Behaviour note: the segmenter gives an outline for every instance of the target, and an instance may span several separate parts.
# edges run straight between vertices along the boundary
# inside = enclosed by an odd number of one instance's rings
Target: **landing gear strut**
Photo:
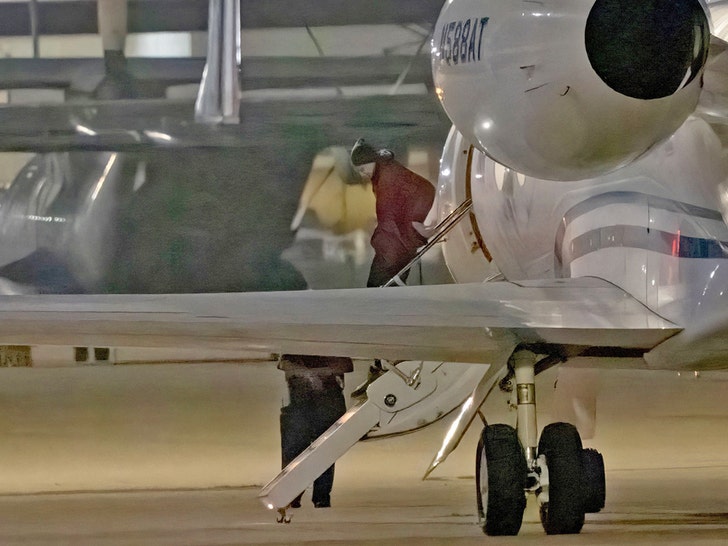
[[[484,532],[489,535],[516,535],[520,529],[526,502],[526,493],[536,493],[539,502],[541,522],[547,534],[573,534],[581,532],[586,512],[598,512],[604,506],[605,488],[603,457],[594,449],[583,449],[578,430],[569,423],[554,423],[545,427],[539,441],[537,434],[535,384],[535,370],[545,368],[533,352],[525,350],[516,350],[509,361],[515,376],[518,420],[516,430],[506,424],[486,425],[481,436],[476,455],[476,493],[479,517]]]

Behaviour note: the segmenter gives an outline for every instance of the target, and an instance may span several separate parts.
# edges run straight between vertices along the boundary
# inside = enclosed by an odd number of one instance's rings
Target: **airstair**
[[[291,501],[339,458],[361,439],[391,436],[406,433],[428,425],[442,418],[463,403],[471,393],[474,385],[481,385],[494,375],[487,365],[452,362],[417,361],[384,363],[388,371],[367,386],[366,399],[356,404],[263,488],[259,494],[260,501],[269,509],[278,511],[278,522],[291,522],[286,510]],[[471,210],[472,201],[467,199],[433,229],[428,241],[411,261],[383,286],[403,285],[400,276],[410,269],[462,219]]]
[[[424,255],[444,238],[472,208],[472,199],[466,199],[433,229],[432,235],[428,238],[428,242],[419,249],[414,258],[407,264],[393,277],[386,283],[382,286],[387,287],[397,285],[402,286],[405,284],[400,277],[408,271],[421,260]]]
[[[356,404],[262,489],[258,496],[261,502],[269,509],[278,511],[278,522],[290,522],[285,510],[292,500],[347,451],[362,438],[384,437],[405,433],[431,424],[449,413],[466,399],[471,392],[474,384],[478,384],[489,371],[488,365],[450,362],[414,361],[405,361],[395,364],[385,364],[390,370],[368,385],[366,400]]]

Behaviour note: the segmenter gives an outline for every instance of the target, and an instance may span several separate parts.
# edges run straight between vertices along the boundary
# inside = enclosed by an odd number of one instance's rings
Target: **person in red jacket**
[[[371,244],[375,251],[375,255],[370,270],[367,286],[375,287],[384,285],[415,257],[418,249],[428,240],[415,229],[412,222],[423,223],[431,208],[435,197],[435,189],[429,181],[408,169],[394,159],[394,154],[388,149],[375,149],[360,138],[355,144],[351,153],[351,162],[357,166],[374,163],[375,167],[371,178],[375,195],[377,224],[371,239]],[[401,279],[404,283],[407,276],[406,272]]]
[[[374,163],[375,167],[371,179],[375,196],[377,224],[370,241],[375,252],[367,283],[367,287],[379,287],[384,285],[394,277],[416,256],[418,248],[427,243],[427,239],[414,227],[413,223],[423,223],[433,204],[436,190],[429,181],[408,169],[394,159],[394,154],[390,150],[374,148],[360,138],[355,144],[351,153],[351,162],[356,166]],[[376,358],[369,370],[367,380],[356,388],[350,395],[354,398],[359,398],[364,396],[369,385],[385,372],[380,360]],[[402,282],[406,282],[408,271],[399,276]]]

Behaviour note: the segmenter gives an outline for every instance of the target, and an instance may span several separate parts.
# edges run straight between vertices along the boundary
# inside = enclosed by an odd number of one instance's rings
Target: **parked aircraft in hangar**
[[[243,55],[240,75],[234,51],[223,52],[224,32],[234,36],[235,27],[221,28],[223,14],[216,12],[210,43],[209,76],[200,97],[181,95],[180,87],[201,81],[205,57],[125,57],[126,33],[204,30],[208,25],[208,2],[194,0],[175,2],[104,0],[97,2],[2,3],[0,36],[33,34],[43,54],[53,53],[43,40],[48,35],[100,32],[104,58],[0,58],[0,85],[14,97],[28,95],[14,89],[57,89],[67,100],[56,104],[14,103],[0,109],[0,149],[40,153],[30,157],[4,191],[0,213],[0,274],[3,292],[81,293],[219,292],[300,289],[306,283],[279,255],[294,241],[289,226],[313,158],[321,150],[374,127],[400,154],[415,145],[437,153],[448,127],[434,97],[427,58],[411,47],[390,55],[375,55],[376,48],[355,57],[329,56],[305,57]],[[246,31],[259,32],[274,26],[305,34],[301,7],[243,2],[238,17]],[[415,39],[422,46],[429,31],[418,26],[436,18],[437,9],[423,10],[425,3],[405,14],[373,16],[361,3],[353,3],[345,10],[352,20],[367,23],[400,22],[417,28],[403,31],[390,43]],[[224,107],[243,101],[243,119],[219,123],[225,70],[238,82]],[[305,21],[312,25],[335,25],[343,22],[341,10],[306,11]],[[315,45],[318,29],[306,40]]]

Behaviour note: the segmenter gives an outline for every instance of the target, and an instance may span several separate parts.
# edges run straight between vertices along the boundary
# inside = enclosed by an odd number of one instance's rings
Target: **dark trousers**
[[[380,253],[375,253],[367,282],[367,287],[378,287],[382,286],[392,279],[416,254],[414,253],[395,263],[390,262]],[[401,282],[406,282],[410,271],[407,271],[400,276]]]
[[[306,388],[302,381],[302,385],[288,384],[291,392],[291,403],[281,409],[280,422],[282,462],[282,467],[286,466],[345,413],[346,409],[344,396],[339,385],[335,383],[322,390],[312,390]],[[333,484],[334,474],[334,464],[314,481],[312,500],[315,503],[329,503]],[[300,499],[302,493],[296,498]]]

